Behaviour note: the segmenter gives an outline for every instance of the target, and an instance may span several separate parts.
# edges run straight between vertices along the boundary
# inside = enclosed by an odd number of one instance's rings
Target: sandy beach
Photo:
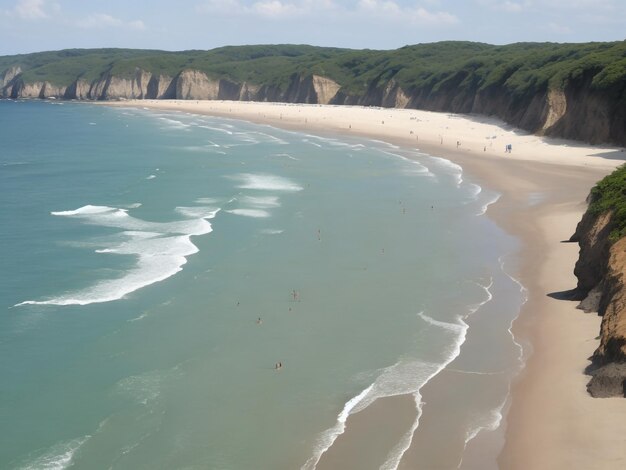
[[[163,101],[137,100],[105,104],[214,115],[318,134],[343,134],[381,140],[448,159],[460,165],[471,179],[502,194],[498,202],[489,207],[487,215],[506,231],[522,240],[522,248],[511,265],[519,267],[512,274],[528,290],[528,299],[512,329],[516,341],[523,345],[526,366],[514,381],[499,432],[505,430],[503,440],[487,429],[469,442],[461,468],[486,468],[482,456],[489,452],[499,452],[497,467],[504,469],[618,469],[626,468],[626,401],[618,398],[594,399],[587,395],[584,370],[598,342],[600,317],[575,309],[577,303],[554,299],[548,295],[573,288],[577,284],[572,272],[578,253],[578,245],[562,241],[569,239],[586,208],[585,199],[594,183],[626,160],[623,148],[596,146],[532,135],[491,118],[397,109],[211,101]],[[359,451],[385,433],[385,426],[394,429],[402,418],[404,409],[411,406],[407,396],[390,398],[348,419],[346,431],[318,463],[318,469],[371,468]],[[406,452],[398,468],[419,468],[420,451],[413,445]],[[429,382],[422,391],[423,400],[435,399]],[[455,468],[461,463],[452,461],[436,468]]]

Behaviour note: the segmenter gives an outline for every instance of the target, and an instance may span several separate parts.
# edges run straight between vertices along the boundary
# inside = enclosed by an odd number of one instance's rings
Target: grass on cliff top
[[[626,235],[626,165],[622,165],[612,173],[601,180],[591,189],[591,202],[588,209],[592,214],[597,215],[610,211],[613,212],[612,220],[615,226],[610,235],[610,240],[614,243]]]
[[[108,73],[130,79],[137,67],[151,73],[175,76],[185,69],[196,69],[215,79],[225,78],[240,83],[245,81],[257,85],[274,85],[285,91],[293,74],[307,75],[316,74],[330,78],[340,84],[344,93],[360,96],[372,88],[386,85],[392,77],[406,91],[429,95],[447,92],[451,89],[472,94],[479,90],[502,87],[516,97],[532,96],[549,88],[564,89],[569,83],[583,81],[593,89],[608,90],[615,99],[623,99],[626,76],[626,41],[601,43],[569,44],[545,43],[519,43],[502,46],[458,41],[446,41],[437,43],[412,45],[393,50],[357,50],[297,45],[228,46],[207,51],[195,50],[177,52],[119,49],[79,49],[0,57],[0,77],[9,66],[18,65],[22,68],[24,81],[30,82],[46,80],[56,85],[69,85],[78,78],[92,81]]]

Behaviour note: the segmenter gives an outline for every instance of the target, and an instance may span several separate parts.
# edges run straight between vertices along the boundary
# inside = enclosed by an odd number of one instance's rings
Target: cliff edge
[[[592,356],[592,363],[587,371],[592,377],[587,387],[590,394],[595,397],[626,396],[626,228],[626,166],[622,166],[613,173],[602,180],[593,188],[588,200],[589,206],[571,239],[580,244],[580,253],[574,272],[578,280],[578,285],[574,292],[574,299],[581,300],[579,307],[587,312],[595,311],[603,317],[600,332],[600,344]]]
[[[0,56],[0,98],[101,100],[148,99],[236,100],[404,108],[495,116],[514,126],[536,134],[585,141],[593,144],[608,143],[626,146],[626,41],[578,44],[523,43],[500,46],[459,41],[446,41],[438,43],[419,44],[386,51],[328,48],[303,45],[230,46],[206,51],[182,51],[176,52],[122,49],[73,49],[12,56]]]

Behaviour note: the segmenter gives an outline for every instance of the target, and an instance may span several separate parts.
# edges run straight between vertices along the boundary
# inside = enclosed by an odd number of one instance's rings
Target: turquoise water
[[[445,160],[379,142],[290,132],[233,120],[87,105],[0,101],[0,254],[2,261],[0,292],[0,468],[168,468],[261,469],[311,468],[343,429],[345,419],[382,397],[410,393],[419,398],[421,388],[447,366],[483,374],[461,408],[416,406],[414,439],[419,445],[419,418],[432,412],[448,423],[461,444],[445,453],[461,457],[467,442],[498,425],[511,374],[519,368],[519,349],[507,331],[524,298],[519,285],[503,269],[503,261],[518,245],[483,214],[498,195],[465,179],[461,168]],[[410,441],[398,437],[398,445],[381,456],[381,463],[393,469]]]

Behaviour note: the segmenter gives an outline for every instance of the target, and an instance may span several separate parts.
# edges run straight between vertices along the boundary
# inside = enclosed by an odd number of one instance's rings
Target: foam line
[[[233,132],[227,129],[220,128],[207,125],[200,125],[197,127],[203,128],[209,130],[220,132],[230,135],[233,135]]]
[[[299,159],[294,157],[287,153],[276,153],[278,154],[273,154],[273,156],[280,157],[285,157],[295,161],[298,161]]]
[[[158,119],[160,120],[170,128],[179,129],[187,129],[192,126],[191,125],[183,123],[182,121],[177,120],[166,117],[159,117]]]
[[[234,209],[230,210],[226,210],[225,212],[241,216],[255,218],[265,218],[270,217],[270,213],[268,211],[260,209]]]
[[[63,470],[68,468],[72,465],[73,457],[80,447],[92,437],[88,435],[87,436],[56,444],[50,448],[41,455],[25,465],[18,467],[21,470]]]
[[[413,395],[415,400],[417,416],[411,426],[396,445],[389,453],[384,463],[381,465],[380,470],[396,470],[403,456],[410,447],[412,443],[413,436],[419,425],[419,421],[422,414],[423,403],[421,400],[422,396],[418,391]]]
[[[373,388],[374,384],[372,384],[357,395],[349,400],[344,406],[342,410],[338,415],[336,424],[332,428],[321,434],[316,443],[313,456],[302,466],[302,470],[314,470],[321,457],[333,444],[339,435],[343,434],[345,430],[345,423],[352,410],[370,391]]]
[[[479,435],[479,433],[485,430],[494,431],[500,426],[503,418],[503,410],[510,396],[511,384],[509,380],[508,387],[508,391],[506,396],[502,403],[490,411],[489,416],[491,418],[486,421],[481,421],[473,428],[467,429],[463,452],[467,448],[468,444]],[[499,257],[498,261],[500,265],[501,271],[515,283],[519,286],[522,297],[522,306],[528,299],[527,290],[520,281],[509,274],[504,267],[504,258],[508,255],[504,255]],[[510,335],[512,340],[519,352],[517,360],[519,365],[519,371],[524,367],[524,350],[522,345],[516,341],[512,329],[513,323],[516,319],[512,319],[507,331]],[[464,459],[461,458],[457,468],[461,468]]]
[[[237,187],[243,189],[249,189],[267,191],[301,191],[303,188],[294,182],[286,178],[270,174],[259,174],[244,173],[228,177],[240,183]]]
[[[456,180],[456,184],[459,188],[463,182],[463,170],[461,166],[445,158],[429,156],[430,159],[440,164],[443,168],[447,170],[451,170],[451,174]]]
[[[118,278],[102,280],[86,288],[44,300],[28,300],[20,303],[15,306],[30,305],[85,305],[117,300],[141,288],[166,279],[181,271],[189,256],[198,252],[198,248],[191,242],[191,236],[207,234],[213,230],[210,221],[220,210],[212,207],[177,207],[177,211],[191,218],[182,221],[161,223],[144,221],[130,216],[127,210],[112,207],[87,205],[75,210],[52,212],[52,215],[77,219],[86,224],[123,229],[121,233],[96,239],[101,247],[94,251],[99,254],[111,254],[133,256],[136,260],[135,265]]]
[[[243,204],[244,204],[258,208],[272,208],[280,206],[279,198],[275,196],[243,196],[238,200]]]
[[[523,305],[528,301],[528,289],[517,279],[510,274],[508,272],[505,268],[505,259],[506,255],[501,255],[498,260],[502,272],[518,286],[522,295],[522,302],[520,306],[520,310]],[[512,319],[509,325],[508,332],[510,335],[513,342],[516,346],[519,352],[518,357],[518,361],[520,365],[520,369],[525,366],[524,355],[524,350],[523,345],[517,342],[514,334],[512,330],[514,321],[518,317]]]
[[[301,469],[306,470],[314,469],[322,456],[332,445],[338,436],[345,431],[345,423],[348,415],[364,410],[379,398],[411,394],[415,396],[418,408],[418,415],[411,433],[407,433],[401,442],[387,458],[388,468],[393,468],[394,462],[399,462],[411,443],[413,433],[418,427],[423,405],[421,398],[420,390],[451,363],[460,353],[462,344],[465,342],[468,325],[464,320],[479,309],[493,298],[490,289],[493,284],[493,280],[486,286],[475,283],[486,292],[486,299],[470,307],[468,313],[455,323],[444,322],[433,318],[423,312],[418,312],[418,316],[432,326],[452,332],[456,337],[448,351],[447,357],[440,363],[433,363],[416,360],[404,360],[384,369],[369,387],[347,403],[334,426],[321,434],[314,448],[314,454]]]
[[[482,205],[480,212],[476,214],[476,216],[480,216],[485,215],[490,205],[494,204],[499,200],[501,196],[500,194],[496,194],[495,196]]]

